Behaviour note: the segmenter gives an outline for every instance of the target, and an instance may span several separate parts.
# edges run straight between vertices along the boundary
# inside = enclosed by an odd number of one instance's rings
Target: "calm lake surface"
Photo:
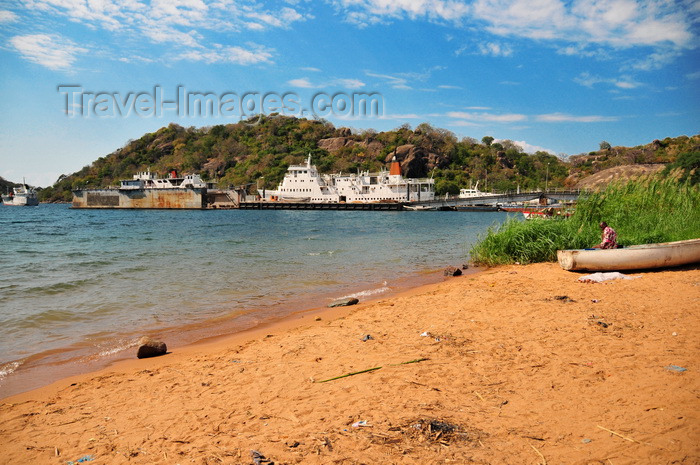
[[[506,220],[506,213],[462,212],[245,211],[233,210],[198,211],[178,210],[71,210],[68,205],[43,204],[38,207],[0,207],[0,234],[2,238],[0,285],[0,397],[48,382],[37,373],[53,368],[64,375],[73,373],[69,367],[131,354],[139,336],[147,334],[174,339],[182,343],[241,330],[300,309],[326,305],[332,299],[352,295],[364,298],[381,296],[419,276],[467,261],[469,248],[488,227]]]

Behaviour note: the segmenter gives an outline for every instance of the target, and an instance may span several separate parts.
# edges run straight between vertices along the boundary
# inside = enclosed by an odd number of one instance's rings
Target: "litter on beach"
[[[665,367],[665,368],[670,371],[680,372],[684,372],[688,370],[686,368],[675,365],[669,365]]]
[[[592,274],[580,277],[578,280],[579,282],[592,283],[598,283],[611,280],[619,279],[623,279],[627,280],[640,278],[642,276],[629,276],[619,272],[597,272]]]
[[[354,422],[352,425],[353,428],[367,427],[371,427],[373,425],[371,425],[365,420],[359,420],[361,421]]]
[[[89,462],[94,460],[94,457],[90,455],[86,455],[74,461],[69,461],[68,460],[67,465],[76,465],[74,464]]]

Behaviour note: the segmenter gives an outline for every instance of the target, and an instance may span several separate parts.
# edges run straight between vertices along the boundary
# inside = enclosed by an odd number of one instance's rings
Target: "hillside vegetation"
[[[199,173],[204,179],[218,182],[219,187],[248,185],[251,190],[257,185],[273,188],[280,182],[289,165],[302,163],[309,154],[321,172],[354,172],[358,170],[379,171],[395,156],[400,163],[404,175],[410,177],[434,176],[437,194],[457,193],[459,189],[480,182],[479,189],[499,191],[562,187],[573,187],[583,177],[613,166],[635,163],[672,163],[684,152],[700,152],[700,136],[671,138],[641,147],[630,148],[614,147],[564,160],[546,152],[524,153],[520,147],[508,140],[497,142],[490,136],[483,137],[481,141],[471,138],[458,139],[452,132],[423,123],[413,129],[407,124],[391,131],[377,132],[373,130],[353,131],[347,128],[336,128],[329,122],[271,115],[255,119],[255,124],[244,121],[233,124],[199,128],[170,125],[131,141],[112,153],[99,158],[76,173],[61,176],[54,185],[39,192],[41,201],[70,201],[72,189],[114,186],[138,172],[148,170],[161,175],[175,169],[182,173]]]
[[[0,177],[0,193],[4,194],[8,192],[13,188],[18,186],[18,184],[9,181],[4,179],[5,178]]]

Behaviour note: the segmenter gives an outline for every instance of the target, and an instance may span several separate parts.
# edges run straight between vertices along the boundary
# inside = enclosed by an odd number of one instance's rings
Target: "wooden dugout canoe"
[[[700,238],[690,240],[653,244],[635,245],[619,249],[602,249],[558,250],[557,255],[560,266],[565,270],[574,271],[578,270],[595,271],[614,271],[648,269],[671,267],[696,263],[700,263]]]

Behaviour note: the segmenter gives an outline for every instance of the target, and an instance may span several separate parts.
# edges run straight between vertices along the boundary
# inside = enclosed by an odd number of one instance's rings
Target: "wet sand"
[[[124,361],[99,372],[67,379],[41,389],[3,400],[0,405],[0,463],[64,464],[90,455],[93,464],[258,463],[349,464],[505,463],[516,464],[700,464],[700,324],[700,269],[689,268],[636,274],[641,278],[588,285],[576,281],[582,275],[563,271],[555,264],[501,267],[423,287],[388,298],[347,308],[303,313],[296,318],[211,343],[179,348],[162,358]],[[320,381],[356,372],[361,373],[325,382]],[[253,449],[270,461],[250,456]]]

